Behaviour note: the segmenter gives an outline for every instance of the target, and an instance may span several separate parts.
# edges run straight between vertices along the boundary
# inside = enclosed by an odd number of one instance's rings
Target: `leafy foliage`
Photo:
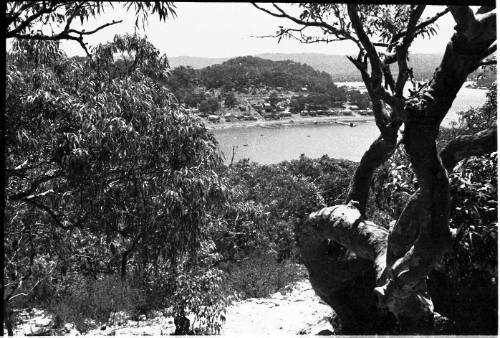
[[[366,109],[370,107],[371,107],[371,100],[369,96],[366,92],[363,93],[358,90],[352,90],[348,92],[348,96],[351,103],[358,106],[361,109]]]
[[[26,41],[15,45],[7,66],[6,118],[7,122],[6,155],[7,170],[5,240],[7,263],[4,277],[12,292],[5,301],[27,291],[41,280],[43,273],[63,277],[72,270],[95,276],[101,273],[121,273],[122,277],[127,276],[127,265],[140,266],[142,271],[155,271],[160,263],[179,269],[187,264],[195,275],[200,274],[200,259],[209,253],[201,250],[202,234],[212,215],[224,204],[226,189],[217,171],[222,162],[214,138],[200,121],[178,108],[171,99],[171,93],[160,81],[166,74],[166,61],[150,43],[135,36],[115,37],[113,42],[95,47],[93,60],[80,61],[66,58],[57,48],[57,44]],[[112,56],[117,52],[132,53],[135,59],[117,63]],[[192,292],[198,289],[184,290],[184,297],[193,298]],[[145,284],[151,276],[149,272],[141,275]]]

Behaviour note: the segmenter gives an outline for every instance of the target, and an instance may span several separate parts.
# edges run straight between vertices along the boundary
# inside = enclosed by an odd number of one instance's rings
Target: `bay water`
[[[378,137],[379,132],[374,122],[358,122],[356,127],[332,123],[332,124],[293,125],[276,128],[251,127],[220,129],[212,130],[219,144],[219,148],[225,158],[225,163],[230,163],[231,160],[237,161],[244,158],[264,164],[277,163],[286,160],[298,159],[301,153],[311,158],[318,158],[325,154],[333,158],[344,159],[358,161],[372,142]],[[475,89],[463,87],[458,94],[442,125],[447,126],[458,119],[457,112],[466,110],[472,107],[480,107],[486,100],[486,89]]]

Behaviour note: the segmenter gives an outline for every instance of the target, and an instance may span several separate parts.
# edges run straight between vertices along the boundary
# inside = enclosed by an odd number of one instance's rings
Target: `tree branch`
[[[31,195],[40,185],[41,184],[62,176],[62,172],[57,172],[57,173],[39,178],[31,183],[31,185],[26,191],[20,192],[11,196],[8,197],[9,200],[14,201],[23,199]]]
[[[374,94],[381,98],[385,102],[390,105],[396,115],[401,115],[403,108],[403,100],[394,96],[382,87],[382,64],[377,51],[363,28],[358,12],[358,7],[354,4],[348,4],[347,6],[349,15],[351,22],[360,42],[366,51],[370,61],[371,71],[371,86]]]
[[[297,24],[306,26],[311,27],[317,27],[325,29],[332,34],[338,37],[342,37],[344,39],[348,39],[356,42],[357,40],[352,36],[345,31],[344,30],[340,30],[329,24],[323,21],[317,22],[319,21],[305,21],[292,16],[288,14],[280,7],[273,3],[273,6],[279,13],[274,12],[260,6],[253,2],[252,3],[253,6],[262,11],[275,17],[281,18],[285,18],[290,20]]]
[[[408,78],[408,69],[407,60],[408,50],[411,44],[414,39],[417,28],[416,26],[426,6],[424,5],[419,5],[411,12],[410,16],[404,37],[402,43],[396,47],[396,55],[398,63],[399,72],[395,87],[395,95],[398,97],[402,97],[404,87]]]
[[[372,81],[374,89],[381,87],[382,76],[381,67],[381,62],[375,47],[370,40],[363,27],[360,19],[358,13],[358,6],[354,4],[348,4],[347,7],[349,16],[354,29],[358,37],[360,42],[365,49],[368,55],[370,62],[371,67]]]
[[[373,142],[368,150],[364,154],[352,178],[348,194],[346,199],[346,203],[353,201],[357,201],[357,207],[362,215],[365,216],[366,204],[369,194],[370,184],[374,171],[392,155],[397,145],[397,135],[400,124],[394,123],[391,127],[385,134],[380,136]]]
[[[432,17],[427,19],[416,26],[416,30],[415,35],[420,33],[424,28],[438,20],[441,17],[449,12],[451,10],[448,8],[436,14],[436,15]],[[394,36],[393,40],[396,41],[405,36],[406,35],[406,31],[402,31]]]
[[[489,60],[485,60],[479,63],[478,62],[478,67],[482,66],[495,65],[497,64],[497,60],[495,59],[491,59]]]
[[[472,135],[468,135],[460,136],[449,142],[444,149],[439,153],[444,166],[448,172],[451,172],[458,162],[470,156],[478,156],[497,151],[497,130],[496,126],[493,128],[487,129]]]
[[[23,31],[29,26],[36,20],[42,16],[42,15],[51,13],[54,9],[54,3],[52,3],[50,7],[46,7],[46,3],[44,0],[42,3],[43,8],[39,11],[26,18],[19,26],[10,31],[9,31],[7,26],[6,34],[6,38],[11,38]]]

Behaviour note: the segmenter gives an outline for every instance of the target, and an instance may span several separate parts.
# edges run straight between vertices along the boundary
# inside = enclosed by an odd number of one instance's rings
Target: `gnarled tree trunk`
[[[325,208],[311,214],[307,220],[296,229],[300,251],[304,262],[309,271],[311,282],[318,295],[336,311],[342,322],[343,333],[385,333],[390,329],[392,317],[396,319],[401,333],[435,333],[436,319],[440,317],[434,310],[432,301],[427,291],[426,280],[429,274],[451,246],[453,237],[449,227],[450,201],[447,170],[451,170],[458,160],[466,156],[482,154],[496,149],[496,130],[454,140],[439,155],[436,146],[436,140],[441,122],[447,113],[468,75],[477,68],[483,58],[491,53],[492,44],[496,41],[495,12],[482,9],[475,16],[468,7],[449,7],[457,23],[456,31],[447,47],[441,63],[430,82],[423,90],[404,102],[404,108],[396,114],[404,124],[403,142],[418,181],[419,189],[411,198],[394,226],[387,230],[365,219],[366,202],[368,198],[369,187],[374,171],[391,156],[396,146],[396,138],[400,123],[393,119],[391,124],[385,124],[388,115],[383,113],[381,105],[374,101],[374,114],[382,134],[371,146],[362,158],[353,178],[346,204]],[[381,74],[376,74],[370,79],[364,79],[372,99],[377,99],[371,84],[380,81]],[[353,26],[361,25],[352,5],[349,9]],[[363,72],[363,63],[352,60]],[[358,32],[361,41],[363,32]]]

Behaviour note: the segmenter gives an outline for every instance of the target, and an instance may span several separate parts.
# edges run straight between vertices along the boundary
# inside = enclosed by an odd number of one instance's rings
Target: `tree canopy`
[[[209,325],[219,312],[217,294],[203,294],[182,284],[183,278],[202,285],[219,285],[217,270],[209,269],[210,260],[215,258],[207,233],[214,214],[224,205],[227,191],[217,171],[222,162],[215,140],[201,121],[178,107],[164,82],[168,65],[165,58],[147,40],[126,34],[92,49],[92,58],[81,60],[69,58],[60,50],[58,41],[16,40],[8,56],[6,99],[6,168],[5,248],[6,257],[4,302],[9,303],[28,293],[46,278],[63,278],[74,272],[92,276],[116,273],[127,279],[130,266],[141,267],[143,282],[147,289],[177,295],[166,299],[176,302],[176,306],[207,316]],[[113,54],[118,51],[133,54],[134,60],[115,60]],[[214,312],[203,310],[209,304]]]

